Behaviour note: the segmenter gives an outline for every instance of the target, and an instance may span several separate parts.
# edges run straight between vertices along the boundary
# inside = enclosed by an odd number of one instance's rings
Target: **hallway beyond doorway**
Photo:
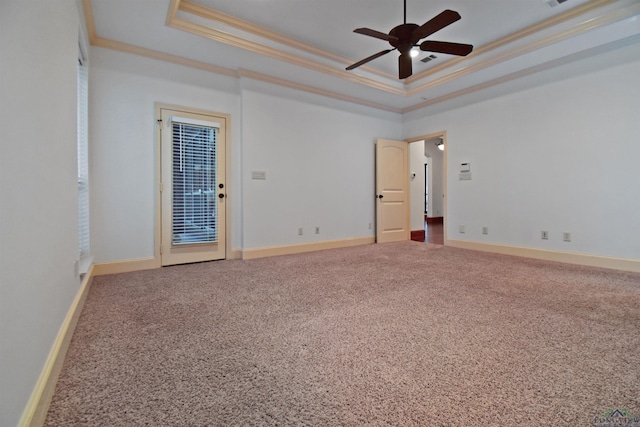
[[[427,223],[425,220],[425,237],[424,242],[429,243],[443,245],[444,243],[444,230],[442,222],[434,223]]]
[[[424,235],[420,232],[416,231],[412,233],[411,240],[423,242],[428,243],[444,245],[444,234],[443,219],[442,217],[430,218],[427,219],[425,215],[424,230]]]

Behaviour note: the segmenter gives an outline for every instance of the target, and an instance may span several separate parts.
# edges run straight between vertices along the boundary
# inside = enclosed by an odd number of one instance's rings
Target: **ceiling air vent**
[[[426,63],[433,60],[437,58],[435,55],[432,54],[420,59],[421,62]],[[567,0],[563,0],[565,1]]]
[[[559,5],[569,0],[547,0],[546,2],[550,7],[554,7]]]

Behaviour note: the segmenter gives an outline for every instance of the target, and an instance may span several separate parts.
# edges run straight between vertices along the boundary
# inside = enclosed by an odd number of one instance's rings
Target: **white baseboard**
[[[129,272],[159,268],[161,267],[161,261],[157,258],[139,258],[141,259],[136,259],[93,264],[94,272],[94,276]]]
[[[459,240],[448,239],[444,245],[455,247],[509,255],[519,256],[544,260],[589,266],[607,268],[635,272],[640,272],[640,260],[617,258],[577,253],[558,251],[512,246]]]
[[[93,276],[93,266],[89,268],[60,328],[32,393],[18,424],[19,427],[41,427],[44,423],[51,399],[55,390],[55,386],[60,372],[80,314],[90,287]]]
[[[246,249],[242,251],[242,260],[261,258],[264,257],[284,255],[331,249],[350,247],[375,243],[375,236],[346,239],[308,243],[302,244],[271,247],[251,249]]]
[[[227,259],[252,259],[280,255],[300,253],[321,250],[355,246],[375,243],[375,236],[370,237],[356,238],[328,241],[316,242],[303,244],[251,249],[244,250],[236,249],[231,250],[228,254]],[[153,269],[161,267],[161,262],[159,258],[142,258],[136,259],[93,264],[93,275],[97,276]]]
[[[94,276],[122,273],[145,270],[155,269],[161,267],[161,260],[158,258],[142,258],[138,259],[126,260],[94,264]],[[242,259],[242,250],[234,249],[228,253],[227,259]]]

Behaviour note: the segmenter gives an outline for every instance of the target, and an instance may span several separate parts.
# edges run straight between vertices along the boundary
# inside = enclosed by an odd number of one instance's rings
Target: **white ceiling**
[[[91,40],[94,45],[156,57],[193,66],[210,66],[209,71],[263,81],[396,112],[407,112],[486,87],[622,46],[640,42],[640,0],[571,0],[552,8],[544,0],[407,0],[407,21],[421,25],[447,8],[459,12],[463,18],[433,35],[427,39],[473,44],[474,52],[465,59],[436,53],[437,59],[426,64],[418,61],[431,53],[422,53],[413,63],[414,76],[404,81],[397,79],[397,52],[392,52],[353,71],[345,71],[346,66],[391,46],[385,41],[353,33],[354,28],[367,27],[385,33],[403,22],[403,2],[398,0],[180,0],[83,0]]]

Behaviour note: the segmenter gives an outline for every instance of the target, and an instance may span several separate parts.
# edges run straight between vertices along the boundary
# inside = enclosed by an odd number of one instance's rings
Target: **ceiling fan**
[[[473,45],[440,41],[432,41],[428,40],[418,44],[419,41],[461,19],[460,13],[450,10],[444,11],[421,26],[406,22],[406,0],[404,0],[404,23],[395,27],[387,34],[367,28],[357,28],[353,32],[388,41],[394,49],[387,49],[370,56],[349,66],[345,70],[352,70],[360,66],[395,50],[400,51],[399,62],[399,79],[404,79],[412,75],[412,59],[410,54],[411,48],[420,46],[420,50],[462,56],[467,56],[473,49]]]

